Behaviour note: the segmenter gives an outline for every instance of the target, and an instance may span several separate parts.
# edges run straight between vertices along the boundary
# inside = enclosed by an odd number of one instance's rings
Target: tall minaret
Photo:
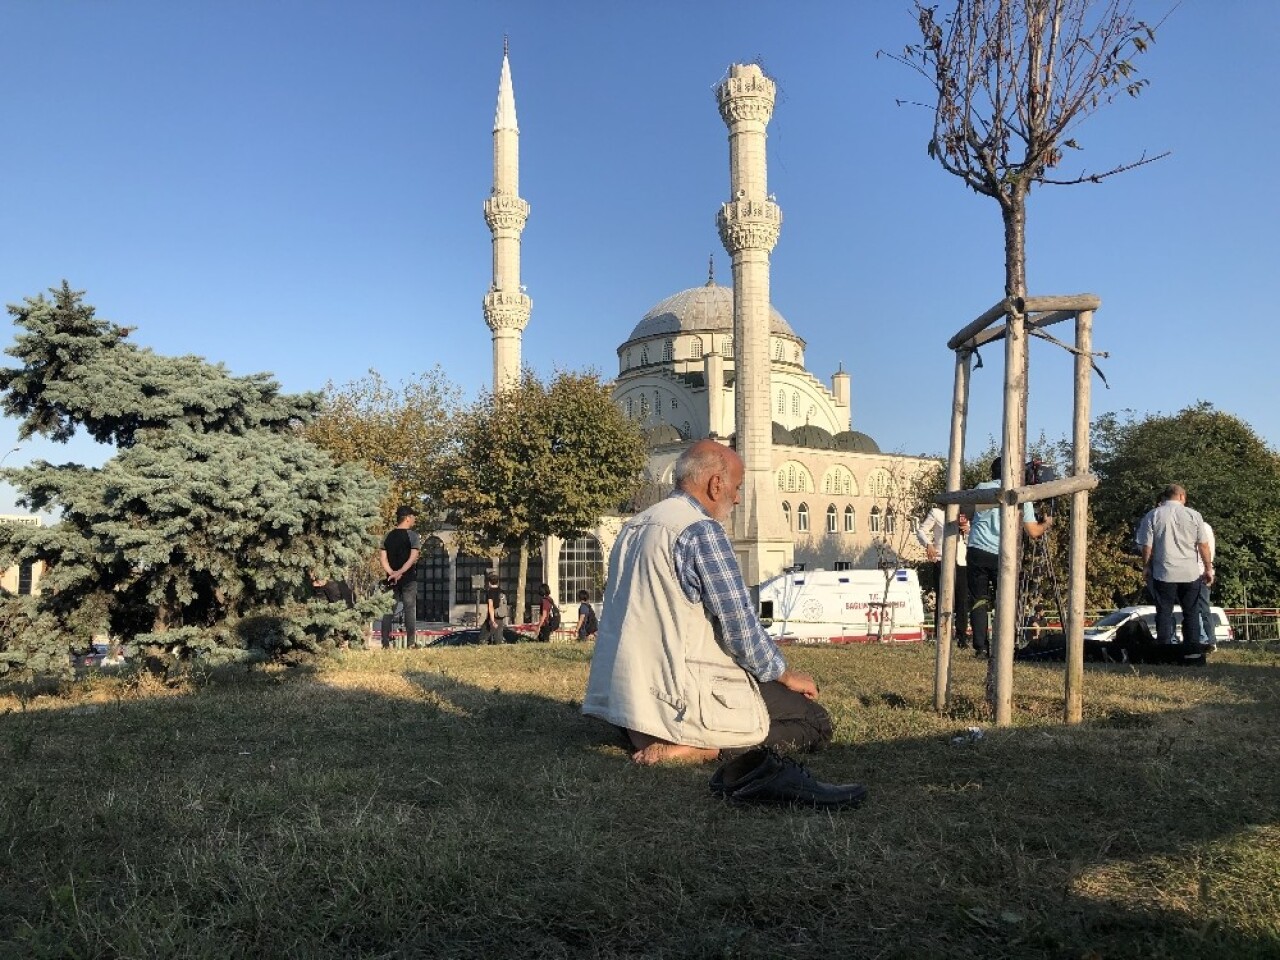
[[[776,86],[756,64],[732,64],[727,78],[715,88],[720,113],[729,130],[730,160],[730,200],[722,205],[717,218],[720,237],[732,260],[734,298],[735,416],[736,448],[745,465],[742,501],[733,514],[733,540],[746,582],[753,585],[779,573],[792,562],[794,547],[781,515],[772,462],[772,431],[769,341],[770,335],[770,252],[778,240],[782,213],[767,191],[766,158],[766,128],[775,104]]]
[[[521,371],[521,336],[531,314],[532,300],[524,294],[520,279],[521,235],[529,214],[529,204],[519,196],[519,136],[507,45],[504,37],[504,51],[493,133],[494,155],[494,174],[491,195],[484,203],[484,216],[492,234],[492,282],[483,304],[485,320],[492,332],[493,358],[493,389],[495,393],[518,381]]]

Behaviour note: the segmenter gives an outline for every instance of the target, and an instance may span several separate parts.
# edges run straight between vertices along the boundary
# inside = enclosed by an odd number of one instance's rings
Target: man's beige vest
[[[684,497],[671,496],[625,524],[611,553],[608,584],[582,713],[674,743],[711,748],[747,747],[761,742],[768,733],[769,716],[754,679],[725,653],[716,640],[711,618],[700,602],[689,602],[677,581],[671,548],[687,527],[708,517]]]

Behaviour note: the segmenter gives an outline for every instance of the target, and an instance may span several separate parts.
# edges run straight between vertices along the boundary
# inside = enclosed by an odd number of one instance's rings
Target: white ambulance
[[[914,569],[898,569],[890,573],[888,596],[885,601],[885,575],[882,570],[795,570],[766,581],[759,588],[760,616],[770,635],[779,642],[809,644],[889,642],[918,642],[924,639],[924,609],[917,575]]]

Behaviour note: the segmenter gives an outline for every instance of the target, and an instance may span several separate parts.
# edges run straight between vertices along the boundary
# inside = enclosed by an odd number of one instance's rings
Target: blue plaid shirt
[[[745,670],[761,682],[776,680],[786,669],[786,662],[776,643],[767,635],[754,610],[730,541],[721,524],[707,514],[706,519],[694,523],[681,533],[673,547],[673,561],[677,579],[686,597],[692,602],[701,602],[711,617],[717,639],[724,650]],[[673,496],[683,497],[705,515],[707,511],[696,499],[678,490]]]

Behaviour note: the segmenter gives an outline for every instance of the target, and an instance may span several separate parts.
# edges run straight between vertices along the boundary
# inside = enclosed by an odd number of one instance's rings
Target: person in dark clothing
[[[540,614],[537,638],[538,642],[549,642],[553,633],[560,625],[559,610],[552,599],[549,584],[540,584],[540,597],[539,606]]]
[[[481,643],[491,645],[504,643],[504,624],[508,614],[506,599],[501,590],[497,573],[491,571],[486,577],[485,602],[485,617],[481,625]]]
[[[380,562],[393,595],[393,610],[382,617],[382,643],[384,647],[391,646],[390,639],[396,606],[403,605],[405,629],[403,639],[396,645],[402,648],[415,644],[417,590],[416,569],[421,543],[418,533],[412,529],[416,519],[415,510],[409,506],[400,506],[396,513],[397,525],[385,536],[380,555]]]
[[[598,628],[598,620],[594,610],[589,601],[589,593],[585,590],[580,590],[578,594],[579,606],[579,616],[576,633],[578,641],[594,641]]]
[[[349,610],[354,607],[354,594],[350,585],[344,580],[335,580],[318,577],[312,575],[311,582],[313,597],[330,603],[345,602]]]

